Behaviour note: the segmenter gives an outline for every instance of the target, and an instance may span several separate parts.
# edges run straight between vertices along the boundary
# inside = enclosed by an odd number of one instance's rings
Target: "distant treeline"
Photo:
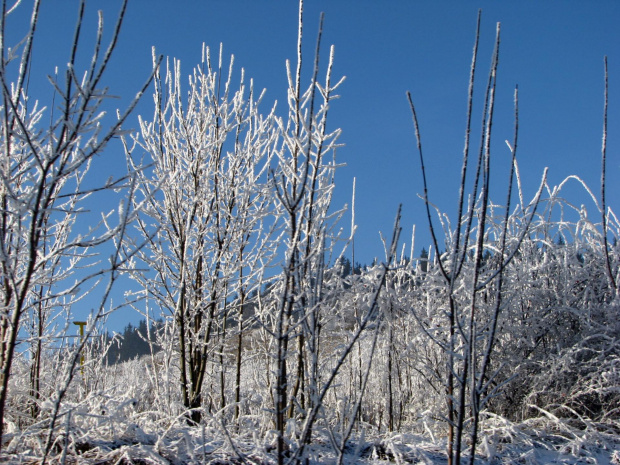
[[[143,318],[136,327],[130,323],[125,327],[123,333],[112,336],[107,332],[106,339],[110,346],[107,352],[107,360],[108,364],[113,364],[122,362],[146,355],[151,353],[151,345],[153,351],[157,352],[162,349],[155,343],[155,334],[160,329],[163,324],[161,320],[153,322],[149,331],[147,331],[147,322]],[[149,334],[151,343],[149,343]]]

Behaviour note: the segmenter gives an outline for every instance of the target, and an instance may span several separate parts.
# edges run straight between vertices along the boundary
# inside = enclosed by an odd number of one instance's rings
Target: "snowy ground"
[[[221,427],[217,430],[205,427],[190,428],[177,423],[157,432],[158,424],[144,422],[143,426],[103,421],[98,428],[86,431],[70,426],[56,438],[48,463],[119,464],[276,464],[275,451],[267,437],[235,437],[233,432]],[[525,465],[552,464],[607,464],[620,465],[620,437],[612,431],[597,431],[579,430],[549,418],[534,419],[517,425],[496,418],[493,425],[488,424],[476,455],[476,464],[521,464]],[[445,443],[441,438],[432,441],[427,437],[414,434],[375,435],[359,433],[344,449],[343,463],[446,464]],[[10,464],[25,463],[40,463],[45,431],[31,428],[26,432],[9,434],[9,444],[3,448],[2,461]],[[307,455],[308,464],[337,463],[338,456],[327,434],[318,433]]]

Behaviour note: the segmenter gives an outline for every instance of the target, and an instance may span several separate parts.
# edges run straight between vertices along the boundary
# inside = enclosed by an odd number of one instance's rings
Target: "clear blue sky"
[[[549,183],[553,185],[572,173],[582,176],[594,191],[599,192],[603,97],[603,56],[608,55],[610,95],[608,153],[608,205],[618,206],[620,165],[620,1],[435,1],[305,0],[306,80],[307,83],[320,11],[325,11],[323,52],[326,59],[329,44],[335,44],[335,77],[347,76],[331,115],[331,124],[343,129],[338,159],[347,165],[338,172],[336,205],[349,203],[353,176],[357,178],[357,219],[356,260],[368,263],[383,254],[378,232],[390,233],[398,203],[404,203],[404,240],[409,243],[412,224],[417,224],[416,253],[430,242],[422,201],[416,196],[423,191],[406,91],[411,91],[418,111],[430,183],[430,199],[454,217],[464,133],[468,76],[478,8],[482,8],[482,30],[479,62],[480,84],[484,82],[490,61],[496,23],[501,21],[502,33],[494,148],[494,200],[503,204],[509,153],[503,140],[513,138],[512,99],[515,83],[520,87],[520,134],[518,155],[526,196],[532,197],[545,166],[549,167]],[[286,93],[285,59],[295,60],[298,6],[296,0],[212,0],[196,1],[130,0],[125,24],[106,84],[126,102],[133,96],[149,72],[152,46],[162,55],[179,58],[186,74],[200,61],[202,42],[216,49],[222,41],[225,55],[234,54],[237,70],[243,67],[259,88],[266,88],[265,111],[276,98],[283,113]],[[67,62],[78,2],[44,1],[34,58],[38,69],[52,74],[54,65]],[[87,16],[94,25],[96,9],[104,9],[107,31],[111,30],[120,4],[118,0],[89,1]],[[150,116],[150,94],[139,108],[140,113]],[[475,108],[474,122],[480,121],[480,102]],[[582,194],[573,201],[590,205]],[[345,217],[343,227],[348,230],[350,219]],[[483,85],[478,86],[479,103]]]

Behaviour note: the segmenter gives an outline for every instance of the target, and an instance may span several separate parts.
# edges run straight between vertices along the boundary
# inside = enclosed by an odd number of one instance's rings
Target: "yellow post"
[[[73,323],[76,325],[80,327],[80,343],[82,343],[84,336],[84,327],[87,323],[88,322],[80,321],[74,321]],[[84,375],[83,368],[84,360],[84,356],[80,354],[80,364],[82,377]]]

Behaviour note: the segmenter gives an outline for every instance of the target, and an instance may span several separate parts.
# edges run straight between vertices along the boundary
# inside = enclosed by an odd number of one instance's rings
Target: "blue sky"
[[[504,203],[509,153],[503,140],[513,138],[513,91],[518,83],[520,95],[520,132],[518,156],[526,197],[533,197],[544,167],[549,166],[549,183],[553,186],[572,173],[582,176],[594,191],[599,192],[603,97],[603,56],[608,55],[610,95],[608,147],[608,205],[618,206],[620,171],[620,1],[435,1],[305,0],[306,83],[309,78],[319,13],[325,11],[323,54],[326,59],[330,43],[336,46],[334,77],[347,77],[332,108],[331,125],[343,129],[337,161],[347,164],[337,174],[336,206],[349,203],[353,177],[357,177],[357,217],[356,260],[368,263],[383,254],[378,231],[389,234],[399,202],[403,204],[403,239],[409,244],[412,225],[417,224],[416,252],[430,243],[423,202],[416,196],[423,190],[406,90],[412,92],[420,123],[430,185],[430,199],[449,215],[454,216],[464,136],[468,76],[478,8],[482,8],[482,29],[479,62],[478,104],[474,108],[474,124],[480,121],[482,86],[489,68],[496,24],[501,21],[502,37],[498,83],[498,104],[494,129],[493,196],[497,203]],[[162,55],[179,58],[187,75],[200,60],[202,42],[215,49],[224,44],[224,55],[234,54],[237,72],[242,66],[258,88],[266,88],[264,111],[277,99],[283,115],[286,91],[285,59],[295,60],[297,27],[297,2],[293,0],[216,0],[194,1],[130,0],[122,35],[105,84],[126,103],[135,93],[149,73],[152,45]],[[38,77],[53,73],[53,66],[67,61],[78,2],[43,1],[34,58]],[[120,4],[119,0],[96,0],[88,3],[89,24],[95,25],[97,9],[103,9],[108,33],[112,28]],[[137,111],[150,116],[150,93]],[[588,203],[585,196],[575,190],[575,203]],[[41,78],[41,95],[52,91]],[[28,12],[18,12],[15,20],[28,17]],[[343,227],[348,230],[350,219],[344,218]],[[109,150],[121,152],[120,145]]]

